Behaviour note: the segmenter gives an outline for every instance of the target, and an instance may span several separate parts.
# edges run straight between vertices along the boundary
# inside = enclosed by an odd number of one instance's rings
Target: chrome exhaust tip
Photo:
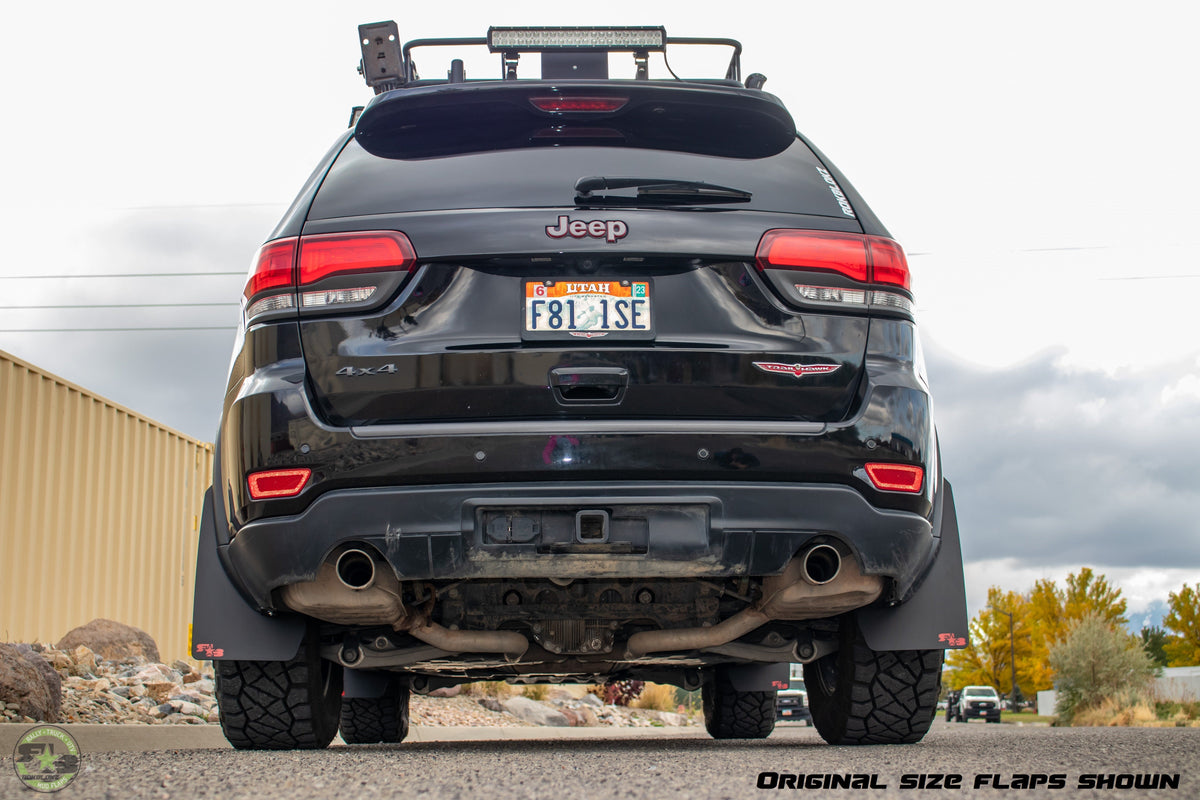
[[[840,574],[841,564],[841,555],[835,548],[829,545],[822,544],[815,546],[806,552],[802,559],[802,575],[807,582],[816,586],[824,585],[833,581]]]
[[[342,553],[337,559],[335,566],[336,575],[341,583],[350,589],[361,590],[369,588],[375,582],[375,566],[373,558],[365,551],[358,549],[349,549]]]

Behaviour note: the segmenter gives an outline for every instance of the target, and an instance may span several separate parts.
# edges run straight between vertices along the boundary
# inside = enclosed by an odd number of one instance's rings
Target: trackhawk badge
[[[791,364],[772,362],[753,362],[753,365],[763,371],[771,373],[788,374],[796,378],[800,378],[807,375],[824,374],[830,373],[840,368],[842,364]]]

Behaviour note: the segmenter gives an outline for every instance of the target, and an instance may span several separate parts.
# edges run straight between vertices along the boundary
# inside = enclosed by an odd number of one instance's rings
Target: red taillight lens
[[[914,493],[920,492],[923,484],[924,469],[920,466],[882,463],[869,463],[864,466],[871,483],[880,490]]]
[[[846,233],[804,230],[771,230],[764,234],[757,249],[756,258],[760,269],[785,269],[834,272],[860,282],[882,283],[901,287],[908,290],[910,286],[910,274],[902,247],[894,241],[883,237]]]
[[[416,262],[416,255],[410,241],[403,233],[388,231],[328,234],[305,236],[301,239],[299,261],[299,285],[311,284],[333,274],[408,269]]]
[[[553,96],[531,98],[530,102],[540,110],[548,112],[612,112],[620,109],[628,103],[628,98],[592,97],[564,97]]]
[[[297,242],[296,236],[267,243],[260,247],[244,290],[244,296],[248,299],[261,292],[274,288],[291,286]]]
[[[264,471],[248,475],[248,484],[251,498],[255,500],[296,496],[303,490],[311,475],[311,470],[307,468],[296,468],[291,469]]]
[[[873,282],[898,286],[906,290],[910,290],[911,278],[907,260],[903,249],[897,242],[881,237],[872,236],[867,238],[870,245],[873,278]]]
[[[828,271],[836,272],[857,281],[869,282],[869,253],[864,237],[860,235],[828,232],[773,230],[767,232],[761,239],[756,256],[761,268],[781,268]]]

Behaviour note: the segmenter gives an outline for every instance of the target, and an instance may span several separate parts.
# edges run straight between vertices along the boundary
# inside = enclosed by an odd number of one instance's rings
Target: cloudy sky
[[[1199,300],[1200,118],[1195,111],[1197,9],[1185,2],[853,3],[538,2],[453,4],[365,3],[210,3],[203,5],[119,2],[16,4],[0,13],[0,143],[8,161],[0,179],[0,347],[200,439],[215,433],[240,288],[249,259],[322,153],[371,94],[357,74],[356,24],[396,17],[403,38],[483,35],[490,24],[662,24],[672,36],[731,36],[745,43],[744,72],[763,72],[804,131],[840,166],[910,253],[948,474],[956,488],[973,613],[991,583],[1017,589],[1091,565],[1120,583],[1136,616],[1159,609],[1168,592],[1200,579],[1200,469],[1200,348],[1193,307]],[[490,62],[467,62],[470,76],[499,69]],[[78,328],[170,328],[146,333]]]

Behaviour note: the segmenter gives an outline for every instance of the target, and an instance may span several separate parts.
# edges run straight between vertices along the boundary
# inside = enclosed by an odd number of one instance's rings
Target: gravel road
[[[695,798],[699,800],[787,796],[850,797],[1147,797],[1200,798],[1200,729],[1061,729],[975,724],[950,726],[939,719],[923,743],[914,746],[846,748],[826,746],[810,728],[781,726],[770,739],[754,742],[714,742],[689,731],[663,732],[663,736],[587,736],[579,729],[514,728],[490,733],[507,738],[483,739],[486,729],[467,735],[446,732],[444,741],[417,741],[395,746],[336,747],[320,752],[244,752],[211,749],[84,753],[84,772],[61,794],[61,798],[243,798],[261,800],[334,797],[345,800],[387,797],[582,800],[589,798]],[[762,773],[819,775],[827,773],[872,775],[887,789],[758,789]],[[1078,789],[1081,775],[1178,773],[1178,790]],[[1065,789],[975,788],[976,775],[987,774],[1006,787],[1019,780],[1015,775],[1064,775]],[[904,774],[961,774],[962,789],[901,789]],[[0,798],[33,797],[14,777],[11,757],[0,758]]]

